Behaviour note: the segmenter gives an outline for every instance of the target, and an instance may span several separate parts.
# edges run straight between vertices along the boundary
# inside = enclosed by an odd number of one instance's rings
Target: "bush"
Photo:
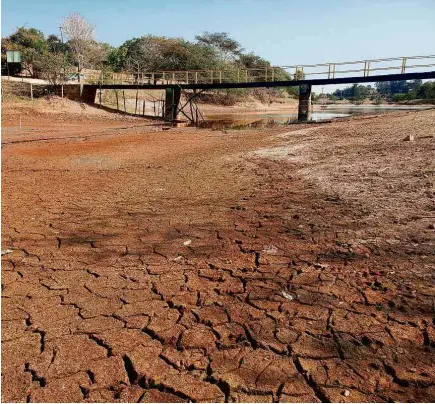
[[[230,89],[220,92],[218,92],[201,94],[197,97],[198,101],[205,103],[212,104],[227,106],[233,106],[238,102],[246,100],[246,98],[249,94],[249,91],[245,89]]]
[[[51,53],[47,53],[42,55],[36,60],[34,64],[35,68],[39,71],[39,77],[46,80],[51,84],[55,85],[60,84],[64,82],[64,71],[68,70],[67,65],[66,67],[63,55]]]
[[[409,95],[407,94],[395,94],[394,96],[393,94],[392,100],[397,103],[398,102],[402,102],[410,99]]]

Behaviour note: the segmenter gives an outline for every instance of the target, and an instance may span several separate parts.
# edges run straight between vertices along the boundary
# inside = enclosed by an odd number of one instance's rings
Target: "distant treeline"
[[[224,32],[207,32],[196,36],[194,41],[189,41],[183,38],[172,38],[150,35],[146,35],[128,40],[118,47],[96,41],[93,27],[79,14],[73,13],[62,22],[60,35],[52,34],[47,37],[38,29],[21,27],[9,36],[2,39],[1,51],[2,59],[2,71],[6,74],[6,50],[21,50],[22,58],[22,68],[30,77],[43,78],[55,84],[71,78],[71,71],[76,72],[75,76],[80,82],[86,69],[102,70],[104,72],[127,72],[134,73],[163,71],[225,69],[259,69],[271,67],[271,63],[258,55],[245,51],[237,41]],[[297,88],[290,87],[278,89],[260,91],[240,90],[227,92],[233,96],[243,98],[250,94],[260,98],[267,96],[296,96],[298,92]],[[285,70],[275,69],[275,80],[291,80],[292,78]],[[11,74],[15,73],[13,64]],[[70,72],[67,78],[65,72]]]
[[[416,100],[422,100],[430,102],[435,102],[435,81],[430,81],[423,83],[422,80],[413,80],[411,81],[394,81],[376,82],[374,88],[370,85],[361,85],[355,84],[340,90],[335,90],[332,94],[328,94],[328,98],[332,100],[341,100],[345,99],[357,102],[360,101],[360,102],[368,99],[379,102],[383,99],[396,102]]]

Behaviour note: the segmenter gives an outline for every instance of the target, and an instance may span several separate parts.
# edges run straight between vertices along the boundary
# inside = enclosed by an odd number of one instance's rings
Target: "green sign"
[[[19,51],[7,51],[7,62],[10,63],[21,63],[21,52]]]

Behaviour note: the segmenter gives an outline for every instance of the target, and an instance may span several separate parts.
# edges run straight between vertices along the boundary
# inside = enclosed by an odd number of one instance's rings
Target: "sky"
[[[435,0],[152,0],[77,0],[71,1],[49,0],[2,0],[2,36],[10,35],[18,26],[35,27],[47,34],[58,34],[62,19],[72,12],[79,12],[96,27],[97,39],[117,47],[128,39],[148,34],[172,37],[182,37],[193,41],[195,36],[205,31],[227,32],[248,51],[255,52],[276,66],[356,60],[389,57],[435,54]]]

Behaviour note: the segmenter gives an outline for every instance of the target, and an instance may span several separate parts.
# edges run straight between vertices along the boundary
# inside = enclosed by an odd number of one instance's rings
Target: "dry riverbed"
[[[279,129],[214,131],[184,128],[166,130],[138,118],[125,118],[92,109],[49,113],[50,108],[31,104],[6,106],[3,111],[2,171],[2,401],[183,402],[193,401],[276,402],[435,401],[435,205],[435,111],[407,112],[312,125],[293,125]],[[16,129],[18,116],[22,115],[22,131]],[[414,141],[402,140],[412,134]]]

